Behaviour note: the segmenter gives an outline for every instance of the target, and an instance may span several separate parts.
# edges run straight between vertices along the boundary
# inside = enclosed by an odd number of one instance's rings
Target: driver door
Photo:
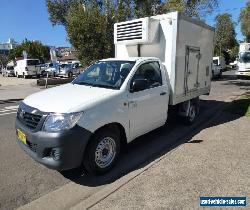
[[[156,60],[151,62],[143,63],[137,70],[132,79],[130,85],[132,85],[133,81],[137,79],[146,79],[148,82],[148,87],[143,90],[136,92],[130,92],[128,97],[129,99],[129,113],[130,135],[131,140],[160,126],[164,124],[166,120],[167,116],[168,102],[168,96],[167,89],[166,85],[163,85],[162,79],[162,75],[159,63]]]

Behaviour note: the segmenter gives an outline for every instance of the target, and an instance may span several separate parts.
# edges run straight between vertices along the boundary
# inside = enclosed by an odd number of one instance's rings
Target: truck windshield
[[[128,61],[100,61],[92,65],[85,70],[72,82],[73,84],[84,85],[94,86],[99,87],[115,89],[119,89],[123,83],[130,71],[133,67],[135,63],[136,62]]]
[[[249,63],[250,61],[250,52],[241,52],[239,55],[239,61],[245,63]]]
[[[27,65],[30,66],[38,65],[39,64],[39,60],[27,60]]]

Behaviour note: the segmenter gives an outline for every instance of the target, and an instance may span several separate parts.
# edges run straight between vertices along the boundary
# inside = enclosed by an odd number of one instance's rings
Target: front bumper
[[[16,119],[16,123],[15,125],[16,129],[20,129],[26,136],[27,140],[27,145],[22,142],[17,138],[17,141],[20,147],[30,156],[35,160],[49,168],[61,171],[62,170],[66,170],[78,167],[81,165],[82,160],[85,148],[89,139],[92,134],[91,132],[77,125],[70,130],[54,133],[50,133],[42,131],[37,131],[35,132],[23,125],[23,123],[18,119]]]

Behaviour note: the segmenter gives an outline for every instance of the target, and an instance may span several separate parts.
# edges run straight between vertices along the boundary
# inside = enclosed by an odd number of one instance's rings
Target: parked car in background
[[[59,65],[61,64],[57,63],[46,63],[45,66],[42,71],[42,76],[47,76],[48,73],[48,76],[54,76],[54,77],[58,75],[59,73]]]
[[[23,60],[19,60],[16,62],[16,66],[14,68],[15,73],[16,77],[21,77],[25,78],[33,76],[40,76],[41,74],[41,70],[39,66],[40,62],[38,59],[21,59]]]
[[[213,61],[214,65],[221,67],[222,71],[225,71],[226,69],[226,65],[225,58],[222,56],[216,56],[218,57],[213,57]]]
[[[6,77],[13,76],[15,76],[14,67],[15,66],[5,66],[7,67],[2,70],[2,75]]]
[[[222,74],[222,68],[221,67],[214,64],[212,66],[212,78],[220,78]]]
[[[73,75],[78,75],[79,73],[79,71],[77,67],[76,69],[76,64],[75,64],[69,63],[71,64],[61,64],[59,70],[59,76],[62,76],[73,77]]]

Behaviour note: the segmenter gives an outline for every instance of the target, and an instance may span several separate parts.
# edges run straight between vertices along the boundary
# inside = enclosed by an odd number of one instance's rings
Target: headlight
[[[81,117],[83,113],[84,112],[79,112],[77,113],[56,114],[52,114],[48,115],[45,121],[43,126],[43,130],[49,132],[53,132],[70,129],[75,126],[75,125]]]

